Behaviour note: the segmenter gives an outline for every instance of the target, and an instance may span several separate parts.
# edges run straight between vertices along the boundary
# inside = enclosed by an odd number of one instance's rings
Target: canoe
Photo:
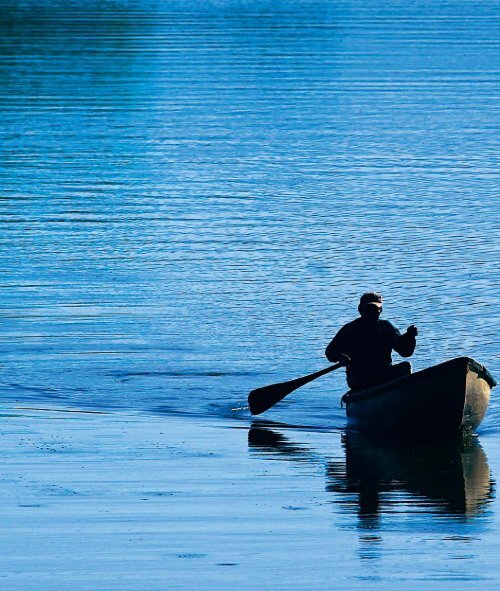
[[[460,357],[363,391],[345,394],[342,399],[346,404],[347,428],[360,432],[443,435],[475,429],[483,420],[489,403],[490,391],[497,383],[483,365],[467,357]]]

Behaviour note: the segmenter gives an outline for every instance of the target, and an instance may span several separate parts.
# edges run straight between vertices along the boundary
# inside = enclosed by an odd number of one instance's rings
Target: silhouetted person
[[[358,391],[407,375],[411,374],[411,365],[408,361],[392,365],[392,349],[404,357],[409,357],[415,352],[417,329],[414,325],[409,326],[406,333],[402,335],[390,322],[379,318],[382,311],[382,295],[372,292],[362,295],[358,309],[360,317],[342,327],[327,347],[325,353],[330,362],[339,362],[346,366],[346,372],[347,382],[352,391]]]

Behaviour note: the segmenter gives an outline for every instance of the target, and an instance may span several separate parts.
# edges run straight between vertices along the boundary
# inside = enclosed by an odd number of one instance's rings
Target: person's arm
[[[416,346],[416,336],[418,333],[417,327],[412,324],[402,336],[395,328],[398,334],[394,341],[393,348],[397,353],[403,357],[410,357],[414,353]]]
[[[338,362],[346,365],[350,362],[350,358],[345,352],[345,340],[342,328],[335,336],[329,344],[325,350],[325,354],[327,358],[330,362]]]

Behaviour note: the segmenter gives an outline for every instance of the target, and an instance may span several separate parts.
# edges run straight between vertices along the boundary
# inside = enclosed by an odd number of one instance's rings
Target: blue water
[[[327,366],[323,349],[340,326],[355,317],[359,294],[376,289],[385,295],[384,315],[402,329],[413,323],[419,327],[418,348],[412,360],[415,370],[465,354],[484,364],[499,379],[498,330],[499,318],[498,130],[500,6],[497,1],[253,0],[2,0],[0,8],[0,400],[16,406],[137,412],[169,418],[173,414],[249,429],[246,395],[252,388],[302,375]],[[359,586],[376,583],[388,588],[422,589],[422,581],[464,589],[472,580],[495,589],[499,509],[494,505],[500,411],[496,389],[477,444],[466,450],[444,449],[432,455],[343,444],[337,431],[346,422],[338,401],[346,388],[343,373],[335,372],[297,391],[265,416],[275,424],[249,434],[249,458],[287,462],[283,488],[321,466],[321,487],[335,511],[335,527],[359,533]],[[302,427],[287,431],[280,423]]]
[[[4,0],[0,13],[0,51],[2,150],[0,167],[1,389],[3,400],[67,403],[71,405],[248,418],[248,412],[230,410],[244,406],[247,392],[255,387],[302,375],[325,366],[324,347],[341,325],[355,317],[359,294],[377,288],[385,297],[385,316],[402,329],[415,322],[420,330],[415,370],[460,355],[472,356],[499,376],[497,328],[499,319],[498,230],[498,2],[256,1],[87,1]],[[338,401],[345,388],[344,376],[331,374],[296,394],[271,413],[275,419],[321,426],[344,424]],[[485,429],[495,429],[500,412],[494,398]]]

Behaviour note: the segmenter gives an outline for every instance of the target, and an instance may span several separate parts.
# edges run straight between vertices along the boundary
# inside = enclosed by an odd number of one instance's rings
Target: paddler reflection
[[[421,445],[404,444],[396,445],[354,434],[344,436],[345,462],[332,461],[327,463],[327,490],[339,494],[339,503],[357,503],[360,520],[372,524],[384,513],[390,510],[399,502],[409,501],[399,493],[409,493],[417,504],[422,506],[429,513],[469,517],[479,512],[492,495],[492,482],[486,456],[476,438]]]
[[[354,434],[343,435],[344,460],[329,460],[306,445],[293,443],[289,438],[274,430],[255,423],[248,433],[249,448],[265,456],[303,462],[312,461],[326,463],[326,490],[337,494],[334,501],[342,505],[348,510],[355,510],[359,516],[361,528],[375,529],[381,514],[395,510],[397,504],[413,503],[427,513],[467,518],[478,514],[492,496],[493,483],[485,454],[476,438],[421,445],[405,444],[396,445]]]

